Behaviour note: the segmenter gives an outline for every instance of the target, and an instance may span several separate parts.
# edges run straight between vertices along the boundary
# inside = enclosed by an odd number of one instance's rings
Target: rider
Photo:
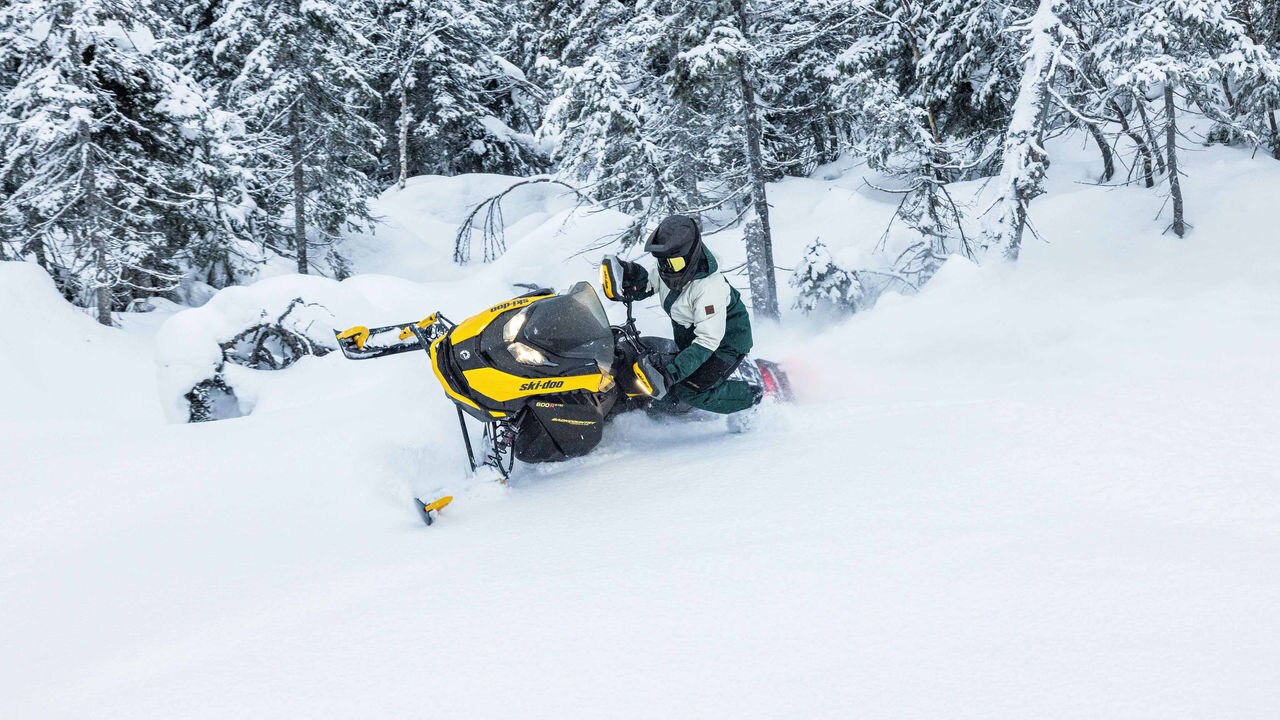
[[[672,215],[663,220],[649,238],[645,248],[657,260],[655,268],[647,270],[639,264],[608,255],[602,262],[613,281],[605,287],[605,294],[612,300],[629,301],[641,300],[658,293],[664,310],[670,317],[678,352],[669,362],[656,367],[662,373],[670,396],[691,406],[716,413],[731,414],[750,408],[761,400],[762,389],[745,381],[728,379],[752,347],[752,334],[749,316],[738,292],[719,271],[715,258],[703,242],[697,221],[684,215]]]

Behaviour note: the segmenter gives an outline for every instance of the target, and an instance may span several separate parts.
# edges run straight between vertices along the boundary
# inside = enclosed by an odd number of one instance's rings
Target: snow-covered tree
[[[1003,131],[1014,82],[1009,74],[1007,58],[1016,50],[1001,22],[1015,9],[986,0],[915,3],[907,0],[879,0],[861,5],[861,22],[836,61],[841,77],[833,92],[840,107],[853,118],[848,148],[865,158],[869,167],[883,177],[874,183],[884,191],[902,196],[894,219],[918,231],[921,239],[901,250],[895,259],[893,271],[918,283],[928,279],[951,253],[973,256],[974,248],[965,233],[961,209],[948,190],[949,183],[989,175],[995,162],[990,148]]]
[[[558,92],[548,107],[543,133],[554,148],[552,158],[559,168],[563,178],[570,179],[584,191],[625,212],[643,216],[652,205],[655,184],[661,182],[664,152],[647,137],[643,102],[631,96],[626,82],[612,58],[597,56],[588,57],[581,66],[562,68],[558,78]]]
[[[854,36],[860,20],[856,6],[842,0],[777,0],[769,3],[759,3],[753,16],[756,41],[761,116],[764,125],[763,140],[765,161],[770,173],[806,174],[821,164],[835,161],[847,145],[852,118],[839,107],[835,90],[842,79],[837,60]]]
[[[382,136],[369,116],[377,95],[370,81],[373,45],[362,30],[368,20],[360,15],[363,5],[329,0],[232,0],[215,8],[210,30],[215,44],[211,62],[235,73],[226,84],[224,99],[245,122],[250,164],[254,167],[253,201],[270,212],[291,215],[280,219],[280,228],[292,231],[277,238],[291,241],[299,272],[308,273],[314,264],[309,247],[326,247],[329,270],[338,277],[345,273],[345,261],[333,246],[341,231],[370,220],[367,201],[376,191],[371,178]]]
[[[1043,143],[1045,123],[1054,82],[1066,48],[1072,40],[1069,30],[1064,27],[1058,15],[1065,0],[1040,0],[1036,13],[1018,28],[1025,33],[1027,49],[1022,62],[1022,76],[1005,137],[1000,177],[996,186],[997,196],[985,232],[985,247],[987,252],[1008,261],[1016,261],[1020,252],[1023,236],[1029,220],[1028,209],[1030,202],[1044,192],[1044,181],[1049,162]]]
[[[1157,164],[1167,176],[1173,215],[1171,227],[1177,236],[1184,236],[1187,227],[1179,167],[1178,142],[1180,135],[1178,124],[1179,98],[1184,106],[1193,102],[1218,122],[1232,123],[1232,85],[1242,82],[1262,85],[1249,99],[1263,116],[1280,69],[1265,47],[1254,41],[1230,0],[1137,0],[1114,5],[1115,30],[1097,47],[1098,65],[1114,87],[1127,88],[1134,99],[1151,147],[1164,143]],[[1163,139],[1153,131],[1146,104],[1156,98]]]
[[[532,137],[537,125],[536,88],[528,82],[523,71],[502,57],[500,44],[505,40],[499,30],[510,22],[511,8],[489,0],[386,0],[378,4],[373,36],[378,46],[379,77],[376,84],[387,109],[381,115],[394,126],[395,176],[473,172],[498,172],[522,175],[542,170],[545,163]]]
[[[199,231],[204,210],[197,165],[206,108],[200,91],[158,52],[151,28],[160,24],[147,6],[134,0],[17,0],[0,11],[6,49],[0,56],[12,59],[17,42],[23,52],[0,108],[0,176],[7,191],[0,210],[7,255],[35,260],[51,273],[67,296],[91,304],[100,323],[111,324],[111,312],[132,297],[171,290],[181,274],[177,258],[193,231]]]
[[[1240,54],[1244,57],[1252,56],[1253,61],[1232,68],[1233,72],[1223,78],[1223,89],[1229,116],[1240,125],[1244,135],[1257,139],[1270,150],[1273,157],[1280,161],[1280,122],[1276,119],[1280,110],[1280,66],[1277,62],[1280,58],[1280,4],[1255,0],[1238,0],[1232,4],[1234,18],[1239,24],[1239,30],[1228,36],[1242,34],[1253,47]],[[1238,36],[1232,44],[1245,45]]]
[[[818,237],[806,247],[804,254],[793,272],[790,283],[798,291],[793,306],[805,313],[852,313],[857,311],[864,296],[864,289],[857,272],[847,268],[834,261],[825,243]]]

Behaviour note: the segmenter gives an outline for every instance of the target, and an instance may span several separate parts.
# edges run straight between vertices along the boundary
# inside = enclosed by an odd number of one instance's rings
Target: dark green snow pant
[[[720,414],[732,414],[749,408],[756,404],[759,398],[758,390],[745,381],[739,380],[725,380],[699,393],[682,384],[678,384],[672,389],[670,396],[696,408]]]
[[[678,383],[671,389],[670,397],[696,408],[715,413],[730,414],[750,408],[760,400],[760,389],[742,380],[727,380],[742,360],[742,356],[721,350],[716,353],[686,379]]]

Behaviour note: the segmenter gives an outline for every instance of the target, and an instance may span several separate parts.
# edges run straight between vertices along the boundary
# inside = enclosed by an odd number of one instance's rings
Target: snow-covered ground
[[[796,317],[781,329],[760,329],[759,354],[787,362],[802,394],[795,406],[770,408],[750,435],[727,435],[722,422],[658,423],[643,417],[620,417],[592,456],[560,465],[523,467],[508,488],[466,475],[455,415],[417,354],[360,364],[326,355],[259,378],[248,417],[195,426],[164,421],[166,348],[152,361],[159,314],[126,317],[124,331],[102,329],[64,304],[34,267],[0,263],[0,322],[11,335],[0,357],[0,648],[0,718],[274,717],[643,718],[1275,718],[1280,699],[1280,274],[1271,215],[1280,192],[1280,165],[1229,149],[1196,152],[1186,184],[1194,232],[1184,240],[1161,235],[1160,195],[1139,188],[1094,188],[1084,163],[1056,162],[1051,192],[1032,206],[1044,242],[1030,239],[1017,270],[954,261],[916,298],[885,297],[877,308],[831,328]],[[545,186],[508,209],[510,254],[489,267],[449,265],[461,198],[486,195],[509,179],[424,179],[378,203],[391,228],[352,245],[357,269],[416,282],[362,275],[343,283],[344,305],[403,320],[439,309],[457,319],[514,293],[512,282],[560,284],[594,277],[589,242],[625,223],[613,213],[583,213]],[[851,172],[788,180],[773,187],[780,263],[790,263],[813,236],[865,258],[893,209]],[[409,497],[448,492],[459,497],[433,528],[421,526]],[[736,263],[735,237],[713,236],[712,248]],[[656,333],[664,324],[650,307],[642,323]]]

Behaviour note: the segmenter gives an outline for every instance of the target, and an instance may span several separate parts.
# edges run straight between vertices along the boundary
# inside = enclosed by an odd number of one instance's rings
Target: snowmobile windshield
[[[524,341],[548,353],[566,358],[595,361],[602,372],[611,372],[614,348],[613,336],[602,304],[593,286],[585,281],[573,286],[567,293],[536,302],[527,309],[528,316],[520,333]]]

